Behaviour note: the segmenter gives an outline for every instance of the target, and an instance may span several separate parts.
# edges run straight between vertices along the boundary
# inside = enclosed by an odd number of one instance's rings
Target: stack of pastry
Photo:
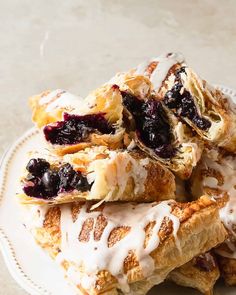
[[[84,100],[63,90],[47,91],[30,98],[33,120],[48,144],[47,150],[32,152],[21,179],[22,191],[17,197],[25,209],[26,224],[38,244],[64,269],[66,279],[74,286],[77,293],[94,295],[103,294],[146,294],[153,286],[169,279],[181,285],[195,288],[206,294],[211,294],[216,281],[222,275],[228,285],[236,284],[236,219],[234,209],[236,202],[234,176],[236,165],[236,114],[232,100],[197,76],[185,63],[181,55],[172,53],[150,60],[127,72],[117,74],[108,82],[88,95]]]

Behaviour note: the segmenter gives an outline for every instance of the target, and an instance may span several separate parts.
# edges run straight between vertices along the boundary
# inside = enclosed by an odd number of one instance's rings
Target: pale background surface
[[[27,97],[47,89],[62,88],[83,96],[88,92],[107,80],[117,71],[125,70],[150,57],[169,51],[180,51],[185,55],[187,60],[200,74],[211,82],[236,88],[235,74],[236,70],[236,0],[213,0],[191,1],[187,0],[171,1],[131,0],[121,1],[117,0],[77,1],[69,0],[65,1],[1,0],[0,19],[1,28],[0,33],[0,46],[1,60],[0,67],[0,87],[1,91],[0,102],[0,157],[8,146],[28,128],[31,127],[30,114],[27,105]],[[0,256],[0,295],[21,295],[27,294],[18,287],[10,277]]]

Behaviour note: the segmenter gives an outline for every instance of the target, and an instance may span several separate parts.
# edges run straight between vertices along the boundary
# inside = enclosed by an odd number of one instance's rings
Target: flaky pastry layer
[[[41,223],[31,222],[31,230],[38,244],[63,266],[69,280],[73,282],[82,294],[118,294],[118,290],[125,294],[143,294],[154,285],[163,281],[172,270],[186,263],[194,257],[209,250],[225,240],[227,234],[219,218],[217,202],[202,197],[198,201],[184,204],[173,201],[147,205],[143,204],[136,205],[106,204],[92,212],[90,210],[91,204],[87,203],[83,205],[75,203],[68,205],[55,206],[42,211],[39,207],[32,219],[40,219]],[[73,251],[86,251],[86,257],[79,257],[80,264],[73,259]],[[68,225],[77,237],[77,243],[74,239],[71,245],[70,231],[66,234]],[[128,248],[131,244],[136,245],[138,248]],[[107,241],[100,250],[102,241]],[[136,232],[136,240],[131,237]],[[90,266],[89,256],[93,258]],[[98,251],[99,260],[94,252]],[[113,258],[122,257],[122,261]],[[132,227],[127,220],[132,220]],[[141,223],[143,228],[138,229]],[[122,268],[117,271],[120,264]],[[95,266],[92,272],[91,266]],[[72,223],[68,222],[69,217]]]
[[[139,75],[143,75],[150,80],[154,94],[164,102],[165,106],[179,118],[184,121],[199,134],[201,138],[227,150],[232,152],[236,151],[235,145],[236,137],[236,123],[235,106],[231,98],[218,89],[210,85],[202,79],[186,64],[182,55],[177,53],[171,53],[152,59],[138,66],[135,72]]]
[[[131,201],[142,202],[159,201],[167,199],[175,198],[175,179],[173,174],[167,169],[157,162],[148,157],[140,150],[126,151],[119,150],[113,151],[109,150],[105,147],[97,147],[95,146],[73,154],[65,155],[63,158],[54,156],[37,154],[30,156],[34,158],[43,158],[49,163],[52,170],[57,171],[66,164],[70,164],[74,170],[82,174],[90,184],[90,188],[85,191],[79,191],[79,188],[67,191],[62,189],[53,197],[46,198],[21,194],[18,196],[21,203],[28,204],[57,204],[64,203],[87,200],[108,201]],[[24,186],[34,184],[27,180],[28,172],[22,178],[22,182]]]
[[[212,295],[214,286],[220,275],[219,268],[215,257],[213,253],[208,252],[194,258],[190,261],[182,266],[174,270],[169,274],[168,279],[174,282],[179,285],[193,288],[198,290],[205,295]]]
[[[92,145],[103,145],[113,149],[122,148],[122,144],[124,131],[122,124],[122,114],[123,110],[122,99],[119,91],[116,87],[110,86],[102,86],[88,95],[84,100],[69,93],[63,90],[46,91],[29,99],[29,103],[32,111],[32,118],[37,127],[45,129],[53,128],[65,120],[65,114],[80,116],[89,115],[97,115],[102,114],[107,121],[114,130],[114,133],[103,134],[94,128],[85,139],[72,143],[68,143],[61,144],[48,142],[50,147],[55,154],[62,155],[76,152]],[[98,120],[97,127],[100,124]]]

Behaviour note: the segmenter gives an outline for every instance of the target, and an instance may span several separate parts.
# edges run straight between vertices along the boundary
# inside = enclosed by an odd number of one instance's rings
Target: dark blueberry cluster
[[[210,128],[211,124],[208,120],[200,116],[198,112],[197,108],[191,95],[187,90],[181,90],[183,86],[180,80],[180,73],[185,71],[183,67],[176,72],[176,82],[172,88],[171,90],[167,91],[166,96],[165,94],[164,102],[167,107],[173,110],[177,116],[182,116],[187,118],[193,122],[198,128],[202,130],[206,130]]]
[[[175,150],[171,144],[172,137],[171,132],[170,126],[168,122],[168,119],[164,110],[161,103],[153,99],[146,101],[142,101],[130,94],[122,91],[123,103],[129,112],[133,115],[136,125],[138,135],[143,143],[148,147],[153,149],[157,155],[163,158],[170,158],[174,156]]]
[[[85,177],[79,172],[74,170],[72,166],[68,163],[62,166],[57,170],[51,169],[49,163],[43,159],[31,159],[27,165],[26,169],[29,172],[26,179],[27,181],[27,185],[25,185],[23,189],[26,195],[33,197],[39,198],[48,199],[55,197],[59,193],[64,192],[71,191],[75,189],[79,191],[85,191],[89,190],[91,186],[88,182],[86,177]]]
[[[86,140],[91,133],[95,132],[99,132],[103,134],[114,134],[115,130],[107,120],[104,116],[104,113],[93,114],[87,115],[82,116],[69,114],[65,113],[63,121],[58,122],[45,126],[44,133],[46,140],[53,144],[57,144],[61,145],[68,144],[75,144]]]
[[[136,119],[141,115],[142,111],[142,109],[143,101],[142,101],[138,99],[133,95],[127,92],[123,91],[121,92],[122,96],[123,103],[126,108],[134,117]]]

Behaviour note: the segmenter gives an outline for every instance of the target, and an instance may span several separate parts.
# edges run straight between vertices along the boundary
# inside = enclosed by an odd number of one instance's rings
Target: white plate
[[[62,271],[58,267],[41,248],[36,245],[28,231],[23,226],[20,215],[21,211],[15,197],[16,193],[20,191],[18,180],[22,170],[22,163],[27,162],[27,153],[32,150],[38,149],[43,147],[43,141],[40,135],[35,129],[31,129],[22,136],[12,147],[5,156],[2,162],[0,178],[0,246],[7,266],[11,274],[14,278],[29,294],[36,295],[74,295],[74,291],[69,287],[64,279]],[[149,295],[159,294],[164,295],[176,295],[199,294],[198,292],[188,288],[179,287],[173,284],[165,283],[154,288],[150,291]],[[232,295],[236,293],[236,288],[226,288],[222,283],[218,283],[216,289],[216,294]],[[224,91],[232,96],[236,100],[236,92],[230,89],[221,87]]]

